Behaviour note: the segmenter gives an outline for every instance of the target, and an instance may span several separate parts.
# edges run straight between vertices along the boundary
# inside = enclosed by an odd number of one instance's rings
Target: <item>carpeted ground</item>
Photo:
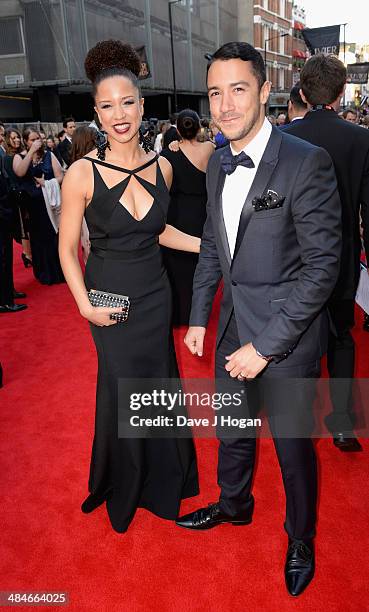
[[[34,280],[31,270],[23,269],[16,249],[15,277],[17,289],[27,292],[28,310],[15,314],[0,314],[0,357],[4,370],[4,388],[0,390],[1,418],[0,444],[1,454],[1,567],[0,590],[66,592],[70,594],[69,610],[190,612],[223,610],[227,612],[322,611],[362,612],[369,609],[368,564],[369,443],[363,440],[365,453],[345,455],[334,448],[330,439],[320,440],[317,445],[321,483],[316,578],[299,600],[289,596],[284,587],[283,568],[287,537],[283,530],[284,498],[279,470],[271,440],[261,440],[254,491],[256,502],[254,522],[250,526],[239,528],[225,525],[208,532],[199,533],[186,531],[139,509],[128,532],[121,536],[112,531],[104,506],[87,516],[81,513],[80,505],[86,494],[94,415],[96,358],[87,323],[81,319],[66,286],[42,287]],[[197,443],[201,491],[199,497],[184,501],[181,511],[186,512],[217,499],[216,470],[216,441],[200,439]],[[213,319],[208,339],[208,351],[201,364],[184,350],[182,329],[176,332],[178,356],[183,375],[189,377],[210,376],[215,324]],[[358,344],[358,375],[369,378],[367,351],[369,335],[362,332],[360,315],[355,333]]]

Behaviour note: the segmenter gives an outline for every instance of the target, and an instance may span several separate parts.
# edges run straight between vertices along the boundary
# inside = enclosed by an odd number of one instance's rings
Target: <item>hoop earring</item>
[[[152,146],[150,137],[145,137],[143,133],[140,128],[139,133],[139,142],[142,147],[146,153],[148,153],[152,150]]]
[[[111,150],[110,144],[107,137],[106,133],[99,130],[96,132],[96,136],[95,140],[97,149],[97,156],[100,161],[104,161],[105,160],[105,156],[106,150],[107,149]]]

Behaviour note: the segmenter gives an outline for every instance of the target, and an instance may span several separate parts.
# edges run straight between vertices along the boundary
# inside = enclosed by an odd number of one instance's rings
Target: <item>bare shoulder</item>
[[[210,141],[204,141],[206,142],[202,143],[204,147],[205,148],[212,152],[215,150],[215,145]]]
[[[93,170],[91,162],[92,161],[82,158],[75,162],[68,168],[63,181],[63,185],[64,191],[66,187],[74,189],[76,193],[81,193],[88,194],[91,190],[93,186]]]
[[[92,165],[90,161],[84,158],[82,158],[72,163],[66,172],[65,178],[68,178],[68,180],[85,180],[86,178],[91,176],[92,170]]]
[[[168,187],[171,185],[173,173],[172,167],[170,163],[165,157],[159,155],[158,162],[165,181]]]

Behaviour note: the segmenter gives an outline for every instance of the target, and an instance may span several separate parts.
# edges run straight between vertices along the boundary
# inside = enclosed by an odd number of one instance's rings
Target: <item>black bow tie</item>
[[[221,156],[221,165],[225,173],[229,175],[233,173],[239,165],[249,168],[254,168],[255,166],[251,158],[243,151],[237,155],[233,155],[230,148],[225,148]]]

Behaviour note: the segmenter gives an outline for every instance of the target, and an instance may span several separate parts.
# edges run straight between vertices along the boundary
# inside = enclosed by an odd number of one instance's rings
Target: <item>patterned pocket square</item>
[[[285,196],[279,196],[276,192],[272,190],[268,190],[265,196],[256,196],[252,201],[252,205],[256,213],[257,212],[263,210],[268,210],[282,207],[285,200]]]

